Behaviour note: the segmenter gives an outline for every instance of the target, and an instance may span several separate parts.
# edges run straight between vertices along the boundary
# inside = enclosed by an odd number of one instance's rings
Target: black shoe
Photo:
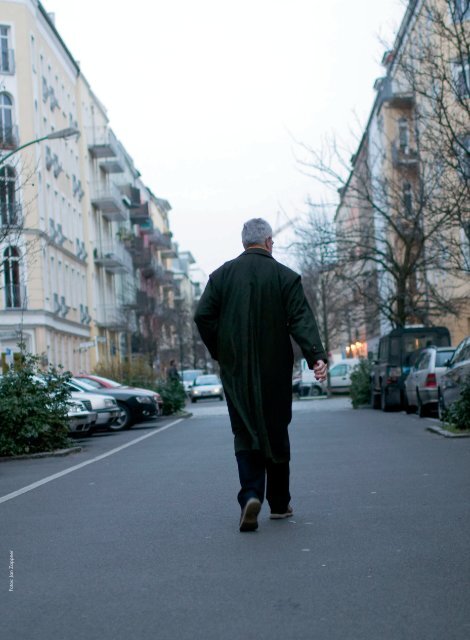
[[[258,528],[258,524],[257,517],[261,509],[261,501],[257,498],[250,498],[245,505],[242,511],[240,522],[240,532],[245,532],[254,531]]]

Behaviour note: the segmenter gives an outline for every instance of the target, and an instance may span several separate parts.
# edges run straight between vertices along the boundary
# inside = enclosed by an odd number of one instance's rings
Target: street
[[[291,489],[294,514],[292,520],[269,521],[267,504],[263,505],[258,532],[239,534],[238,482],[226,404],[214,400],[187,407],[194,417],[183,419],[168,418],[138,425],[128,432],[97,434],[85,440],[83,452],[60,458],[0,462],[0,591],[2,637],[32,640],[197,640],[268,639],[273,640],[467,640],[470,636],[470,580],[469,535],[470,439],[446,439],[425,430],[428,420],[400,413],[387,414],[369,409],[351,410],[348,397],[295,402],[290,434],[292,450]],[[44,483],[23,493],[14,493],[44,479]],[[51,480],[46,478],[79,467]]]

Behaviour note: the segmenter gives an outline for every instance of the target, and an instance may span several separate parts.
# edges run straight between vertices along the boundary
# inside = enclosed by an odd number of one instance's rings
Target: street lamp
[[[51,132],[45,136],[32,140],[18,147],[0,158],[0,165],[6,162],[12,155],[25,148],[32,145],[46,140],[61,139],[66,139],[73,136],[80,136],[80,131],[75,128],[70,127],[60,130]]]

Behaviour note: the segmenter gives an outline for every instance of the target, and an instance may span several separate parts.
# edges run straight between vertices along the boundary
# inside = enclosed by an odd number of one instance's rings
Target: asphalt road
[[[254,639],[287,640],[468,640],[470,636],[470,439],[449,440],[425,431],[426,421],[413,416],[350,409],[346,398],[296,403],[291,427],[293,519],[271,522],[264,506],[257,533],[238,533],[237,477],[226,405],[212,400],[196,405],[193,417],[177,422],[171,419],[145,424],[124,433],[96,436],[84,442],[85,451],[68,457],[0,463],[0,637],[17,640],[217,640]],[[60,476],[17,495],[18,490],[63,472]]]

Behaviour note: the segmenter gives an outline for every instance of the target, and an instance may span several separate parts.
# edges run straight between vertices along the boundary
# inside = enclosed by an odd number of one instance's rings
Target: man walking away
[[[271,510],[271,519],[288,518],[293,512],[290,505],[289,478],[290,447],[288,429],[292,414],[292,382],[293,354],[290,336],[294,338],[318,380],[326,379],[327,357],[322,345],[316,321],[306,299],[299,274],[278,262],[272,256],[273,243],[271,227],[264,219],[256,218],[245,222],[242,232],[242,242],[245,250],[239,257],[224,264],[212,273],[196,310],[195,319],[202,339],[213,357],[219,364],[232,427],[241,488],[238,494],[238,500],[241,508],[240,531],[255,531],[258,527],[257,519],[265,493]]]

